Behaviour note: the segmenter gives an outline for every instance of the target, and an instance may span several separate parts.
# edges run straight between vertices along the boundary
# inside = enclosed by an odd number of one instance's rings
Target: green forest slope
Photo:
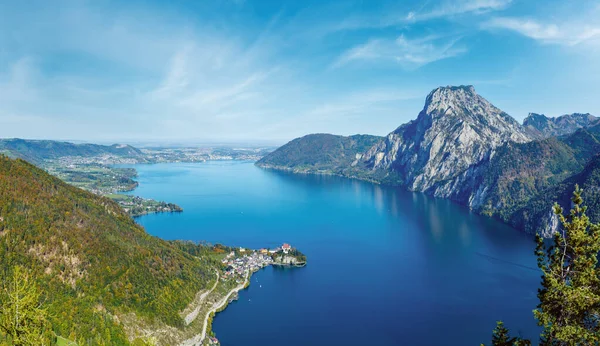
[[[118,315],[133,312],[140,318],[148,321],[157,320],[174,327],[181,327],[184,322],[179,314],[192,300],[199,290],[207,287],[214,278],[214,263],[206,256],[199,256],[204,250],[203,246],[194,247],[192,257],[189,244],[168,242],[149,235],[128,216],[115,202],[71,186],[20,159],[14,160],[0,154],[0,274],[4,283],[15,265],[30,269],[41,288],[54,332],[82,344],[98,344],[100,339],[111,344],[124,344],[128,342],[118,319]]]

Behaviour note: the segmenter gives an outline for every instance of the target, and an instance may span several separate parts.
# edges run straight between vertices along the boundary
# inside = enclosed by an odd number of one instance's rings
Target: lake
[[[248,289],[240,292],[240,299],[215,316],[213,329],[223,346],[282,344],[289,346],[324,345],[478,345],[482,342],[489,343],[496,320],[503,319],[512,332],[533,338],[540,333],[531,312],[537,304],[536,291],[541,277],[534,258],[534,239],[492,219],[473,214],[467,209],[447,201],[401,190],[338,177],[292,174],[265,170],[255,167],[252,162],[214,161],[202,163],[181,163],[129,166],[138,169],[140,186],[132,193],[144,197],[176,203],[184,209],[184,213],[147,215],[137,219],[149,233],[165,239],[181,239],[255,248],[274,247],[286,241],[307,255],[308,265],[303,268],[282,269],[269,267],[255,274]]]

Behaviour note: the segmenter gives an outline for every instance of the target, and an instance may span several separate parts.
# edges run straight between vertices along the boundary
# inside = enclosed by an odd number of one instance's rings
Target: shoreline
[[[186,340],[179,344],[179,346],[189,346],[202,345],[206,339],[206,335],[212,328],[212,319],[216,313],[223,311],[229,304],[230,297],[234,294],[248,287],[250,282],[251,277],[254,272],[247,274],[243,283],[237,286],[232,289],[216,304],[207,312],[204,318],[203,327],[202,332],[190,339]]]
[[[232,300],[232,296],[249,287],[253,274],[270,266],[285,267],[293,268],[296,267],[300,268],[306,266],[307,262],[305,261],[299,264],[291,263],[282,263],[269,260],[261,264],[257,267],[250,267],[246,269],[243,282],[232,288],[228,291],[220,298],[203,314],[202,331],[194,336],[183,341],[178,344],[180,346],[218,345],[220,344],[217,338],[211,339],[212,325],[214,316],[218,313],[225,310]],[[189,314],[186,317],[186,324],[188,325],[199,317],[199,310],[188,322]],[[217,288],[219,278],[217,282],[210,291],[205,293],[207,296]],[[252,251],[254,257],[258,251]],[[222,277],[217,272],[218,278]],[[227,277],[226,272],[223,276]]]
[[[297,170],[293,168],[282,166],[259,164],[255,164],[255,166],[261,169],[301,175],[327,176],[344,178],[368,183],[379,186],[393,188],[399,188],[406,192],[422,194],[430,198],[437,199],[446,200],[469,210],[477,215],[495,220],[511,228],[520,233],[528,235],[535,235],[535,233],[528,232],[524,229],[517,227],[511,223],[495,215],[491,216],[481,212],[476,211],[467,205],[449,197],[436,196],[428,193],[425,191],[414,191],[409,189],[401,184],[392,184],[374,179],[341,173],[315,171],[307,170]],[[544,238],[548,239],[552,237],[545,236]]]

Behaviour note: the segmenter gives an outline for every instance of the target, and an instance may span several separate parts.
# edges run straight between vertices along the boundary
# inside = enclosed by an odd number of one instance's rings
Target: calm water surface
[[[287,241],[307,255],[309,264],[301,269],[265,268],[253,276],[251,286],[240,294],[240,299],[216,316],[213,327],[223,346],[244,346],[282,344],[290,346],[327,345],[476,345],[489,341],[496,320],[503,319],[510,329],[532,338],[538,331],[531,312],[535,307],[539,274],[536,268],[533,239],[493,220],[472,214],[466,209],[449,202],[391,188],[335,177],[296,175],[259,169],[250,162],[207,162],[194,164],[134,165],[139,173],[139,187],[134,193],[140,196],[173,202],[185,208],[182,214],[157,214],[137,219],[151,234],[167,239],[182,239],[256,248],[273,247]]]

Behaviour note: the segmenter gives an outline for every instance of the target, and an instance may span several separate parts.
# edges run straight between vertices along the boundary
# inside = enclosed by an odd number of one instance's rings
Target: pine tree
[[[37,286],[32,278],[21,267],[17,266],[13,271],[12,280],[4,286],[0,295],[0,332],[11,344],[16,346],[25,345],[49,345],[51,340],[51,334],[48,327],[48,323],[46,319],[47,313],[40,305],[40,294]]]
[[[554,235],[554,245],[546,249],[542,238],[538,236],[536,253],[538,257],[538,265],[543,272],[542,285],[538,292],[539,304],[534,313],[539,325],[544,327],[540,345],[544,346],[581,345],[600,345],[600,270],[597,265],[597,256],[600,249],[600,224],[592,224],[586,215],[581,196],[582,191],[577,185],[572,197],[573,207],[569,214],[565,216],[562,209],[557,203],[554,207],[554,211],[561,223],[562,229]]]
[[[532,345],[530,341],[515,337],[511,337],[508,329],[504,325],[503,321],[498,321],[496,327],[493,332],[492,338],[492,342],[491,346],[527,346]]]
[[[568,215],[563,215],[563,209],[556,203],[553,211],[561,223],[561,229],[554,236],[553,245],[548,247],[543,238],[538,235],[536,251],[538,266],[542,271],[542,286],[538,291],[539,304],[533,314],[543,330],[540,340],[540,346],[567,346],[600,345],[600,271],[597,258],[600,248],[600,224],[592,224],[585,213],[587,208],[583,206],[582,191],[577,185],[572,198],[572,209]],[[503,323],[499,322],[493,334],[492,346],[530,345],[530,341],[511,338]]]
[[[514,342],[514,338],[510,338],[509,332],[507,328],[504,325],[502,321],[498,321],[496,329],[493,332],[492,341],[492,345],[495,346],[512,346]]]

